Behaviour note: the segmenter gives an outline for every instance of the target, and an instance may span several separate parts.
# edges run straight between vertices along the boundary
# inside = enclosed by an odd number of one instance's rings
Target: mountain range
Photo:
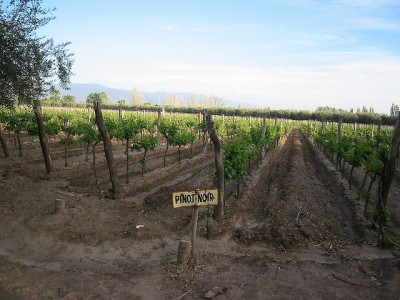
[[[117,101],[123,99],[129,104],[131,99],[132,90],[119,89],[113,88],[98,84],[70,84],[68,90],[64,90],[59,86],[56,85],[55,88],[60,92],[61,96],[68,95],[75,96],[77,102],[85,102],[88,96],[92,93],[99,92],[105,92],[112,103],[117,103]],[[163,105],[163,102],[166,97],[172,94],[167,92],[141,92],[144,97],[144,102],[150,103],[154,105]],[[256,104],[251,104],[244,102],[237,101],[228,99],[222,99],[223,105],[225,107],[257,108],[261,107]],[[182,99],[185,105],[187,104],[190,98],[194,95],[193,93],[178,92],[173,94],[179,99]],[[196,94],[196,95],[199,100],[206,96],[205,95]]]

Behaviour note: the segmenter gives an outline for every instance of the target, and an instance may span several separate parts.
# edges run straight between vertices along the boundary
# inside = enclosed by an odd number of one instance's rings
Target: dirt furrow
[[[343,218],[343,208],[345,204],[337,193],[332,192],[328,185],[329,175],[324,176],[323,166],[313,164],[314,155],[309,144],[299,130],[294,130],[288,137],[285,143],[279,151],[279,158],[268,166],[269,170],[264,171],[265,177],[261,179],[259,191],[250,202],[255,203],[259,202],[259,206],[249,206],[247,210],[248,218],[242,218],[242,223],[236,227],[235,232],[236,238],[245,242],[263,241],[270,245],[280,249],[297,248],[305,248],[311,246],[315,246],[328,249],[338,249],[350,242],[351,238],[343,228],[344,221],[348,217]]]

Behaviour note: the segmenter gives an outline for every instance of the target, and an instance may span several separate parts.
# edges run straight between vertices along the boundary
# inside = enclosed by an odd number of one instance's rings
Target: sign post
[[[172,197],[173,203],[173,207],[175,208],[189,206],[199,206],[218,205],[218,189],[213,189],[205,190],[197,189],[193,191],[186,191],[174,192]]]
[[[193,222],[192,232],[191,243],[191,257],[194,258],[194,251],[196,239],[197,233],[198,217],[199,207],[198,205],[194,205],[193,216],[192,218]],[[195,190],[195,194],[198,198],[198,196],[200,192],[199,190]]]
[[[172,194],[173,206],[175,208],[193,206],[193,216],[192,218],[193,222],[191,242],[191,252],[190,252],[192,259],[194,256],[194,251],[196,239],[199,208],[200,206],[217,205],[218,203],[218,190],[214,189],[206,190],[197,189],[193,191],[186,191],[176,192]]]

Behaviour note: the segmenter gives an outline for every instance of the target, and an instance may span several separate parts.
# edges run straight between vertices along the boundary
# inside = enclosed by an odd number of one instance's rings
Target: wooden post
[[[263,118],[263,129],[261,138],[264,139],[265,139],[266,132],[267,126],[266,119],[266,115],[264,115]],[[264,145],[262,150],[261,151],[261,159],[263,159],[266,153],[266,145]]]
[[[374,139],[374,124],[371,124],[371,138]]]
[[[224,212],[224,205],[225,201],[224,194],[224,189],[225,185],[224,178],[224,174],[223,153],[222,144],[216,132],[214,127],[214,123],[211,115],[207,115],[207,125],[210,136],[214,146],[215,164],[216,167],[217,179],[218,197],[219,201],[217,206],[214,212],[214,218],[218,220],[222,219]]]
[[[123,110],[121,105],[120,105],[118,110],[119,114],[119,123],[122,124],[123,120]]]
[[[197,132],[198,136],[198,140],[200,141],[201,139],[201,135],[202,129],[201,131],[202,126],[197,127],[199,128]],[[201,112],[199,112],[197,118],[198,116],[198,123],[199,125],[202,124],[202,116]]]
[[[342,131],[342,127],[343,117],[341,117],[339,118],[338,127],[337,140],[339,147],[341,147]],[[340,164],[340,160],[339,153],[337,153],[336,156],[336,170],[339,170]]]
[[[89,124],[90,126],[91,120],[91,111],[89,107],[87,109],[88,119],[87,124]]]
[[[161,132],[160,134],[160,129],[162,117],[162,110],[160,109],[158,109],[157,114],[158,112],[157,127],[157,144],[158,146],[160,142]]]
[[[63,213],[65,209],[65,201],[62,199],[55,199],[55,212],[56,214],[61,213]]]
[[[191,245],[191,249],[190,254],[193,259],[194,257],[195,245],[197,233],[198,218],[199,206],[195,205],[194,206],[192,220],[192,230]],[[200,191],[199,189],[196,189],[195,192],[196,195],[198,195]]]
[[[377,134],[379,138],[377,138],[377,143],[376,148],[378,148],[380,143],[380,139],[382,138],[379,137],[381,133],[381,122],[379,122]]]
[[[389,154],[388,159],[386,166],[384,170],[383,178],[383,182],[382,201],[384,206],[386,207],[390,188],[394,175],[396,167],[397,152],[399,148],[400,142],[400,111],[399,113],[394,131],[389,150]]]
[[[198,218],[199,206],[195,205],[194,206],[193,215],[192,219],[193,223],[192,231],[191,244],[191,251],[190,253],[192,258],[194,258],[195,245],[197,233]],[[196,194],[198,194],[200,190],[196,190]]]
[[[0,125],[0,142],[2,146],[5,158],[9,158],[10,156],[10,155],[7,145],[6,140],[3,136],[2,132],[1,123]]]
[[[391,184],[395,173],[396,167],[396,163],[397,155],[400,144],[400,112],[399,112],[389,150],[389,154],[387,162],[384,169],[382,178],[380,183],[381,187],[379,193],[378,200],[380,205],[379,208],[382,214],[387,206],[387,202]],[[382,216],[379,221],[380,235],[380,244],[382,248],[384,246],[385,238],[385,231],[386,221]]]
[[[203,130],[203,142],[206,143],[207,141],[207,128],[206,130],[207,119],[206,110],[203,110],[202,118]]]
[[[180,240],[178,248],[177,263],[178,266],[184,265],[185,263],[186,265],[189,260],[191,251],[190,243],[188,241],[184,240]]]
[[[112,190],[113,198],[118,198],[122,197],[122,189],[119,183],[118,179],[118,175],[114,160],[114,156],[113,156],[111,140],[103,118],[100,102],[96,101],[94,104],[94,108],[96,117],[96,122],[103,141],[104,150],[108,166],[110,178],[112,185]]]
[[[323,134],[325,131],[325,120],[323,116],[321,122],[322,122],[320,130],[320,134]],[[324,155],[325,155],[325,150],[323,145],[321,143],[320,148]]]

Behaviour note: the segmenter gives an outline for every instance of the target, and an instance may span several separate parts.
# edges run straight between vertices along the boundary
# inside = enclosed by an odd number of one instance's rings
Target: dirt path
[[[0,299],[199,299],[212,290],[218,299],[398,299],[400,291],[400,262],[391,252],[379,250],[364,239],[364,232],[358,228],[355,208],[349,200],[340,178],[329,163],[299,131],[294,131],[276,148],[269,151],[260,169],[248,183],[241,201],[235,200],[233,196],[227,199],[227,219],[220,225],[212,223],[212,238],[206,240],[204,232],[207,210],[201,210],[195,264],[185,268],[178,268],[175,263],[179,239],[190,239],[191,208],[173,209],[170,197],[173,190],[190,189],[199,185],[211,187],[213,183],[212,159],[206,155],[184,161],[182,165],[173,162],[166,168],[161,168],[159,159],[154,158],[144,179],[134,178],[130,184],[134,187],[127,198],[118,200],[100,199],[89,193],[82,194],[84,184],[72,186],[70,182],[78,182],[89,175],[62,169],[48,179],[40,180],[41,173],[30,172],[26,178],[22,171],[10,172],[0,182]],[[58,197],[66,200],[67,208],[65,214],[54,214],[54,201]],[[16,167],[9,161],[0,160],[0,170]],[[86,170],[84,166],[77,164],[77,170]],[[119,167],[123,168],[122,157]],[[75,188],[77,192],[67,191]]]
[[[263,188],[249,201],[249,206],[245,209],[249,214],[242,216],[241,224],[237,226],[236,235],[239,240],[248,241],[265,241],[275,248],[283,249],[298,248],[303,248],[313,245],[326,249],[338,249],[358,238],[353,224],[354,220],[351,210],[343,195],[336,188],[337,184],[317,158],[309,142],[297,130],[295,133],[289,136],[278,155],[264,171],[263,178],[260,184]]]

